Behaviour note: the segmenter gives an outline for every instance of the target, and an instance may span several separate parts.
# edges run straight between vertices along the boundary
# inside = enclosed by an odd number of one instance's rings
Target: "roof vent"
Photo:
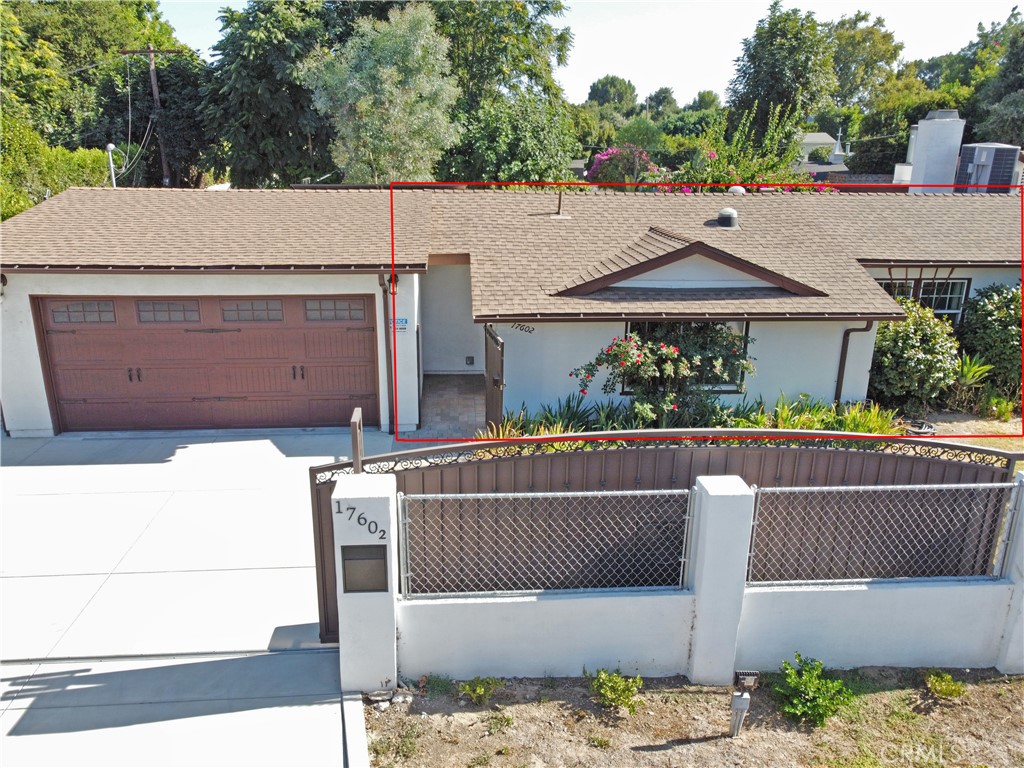
[[[747,193],[745,187],[736,185],[738,186],[730,186],[727,191],[729,194],[738,195],[743,195]]]
[[[738,228],[738,214],[736,210],[732,208],[724,208],[719,211],[717,219],[718,226],[721,228]]]

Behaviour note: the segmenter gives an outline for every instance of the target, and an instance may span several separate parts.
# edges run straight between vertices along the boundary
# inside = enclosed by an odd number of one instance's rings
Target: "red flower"
[[[621,367],[625,367],[626,365],[626,361],[623,360],[620,364]]]
[[[587,374],[586,377],[587,381],[588,380],[592,378],[590,374]]]
[[[673,411],[677,410],[677,404],[673,403],[672,408]]]
[[[580,391],[582,395],[586,395],[587,394],[587,390],[585,389],[580,390]]]

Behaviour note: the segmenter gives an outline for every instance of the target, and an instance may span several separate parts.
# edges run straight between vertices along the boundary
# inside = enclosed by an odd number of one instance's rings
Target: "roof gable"
[[[823,296],[827,294],[800,282],[709,245],[659,227],[652,227],[615,254],[554,293],[559,296],[588,296],[607,289],[672,291],[675,295],[688,292],[727,289],[734,292],[769,289],[780,289],[794,296]]]

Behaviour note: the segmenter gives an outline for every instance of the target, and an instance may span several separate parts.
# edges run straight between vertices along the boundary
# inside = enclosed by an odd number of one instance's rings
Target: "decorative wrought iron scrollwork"
[[[727,447],[807,448],[809,444],[817,448],[841,451],[881,453],[967,463],[1007,470],[1015,460],[1024,459],[1022,455],[1004,451],[977,449],[962,444],[940,443],[925,439],[887,438],[862,439],[833,435],[816,436],[807,433],[773,436],[752,436],[698,431],[691,433],[680,432],[662,437],[648,437],[642,432],[622,433],[600,439],[571,435],[492,443],[480,441],[374,456],[363,458],[362,472],[373,474],[386,474],[430,467],[447,466],[470,462],[558,453],[576,453],[585,451],[636,450],[672,447],[713,449]],[[354,473],[351,460],[315,468],[317,485],[334,481],[339,475]]]

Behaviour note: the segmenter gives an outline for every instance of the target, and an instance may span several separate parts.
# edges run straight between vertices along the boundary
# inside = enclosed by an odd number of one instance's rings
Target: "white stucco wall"
[[[865,327],[865,321],[807,322],[752,321],[749,334],[753,340],[749,348],[756,371],[746,379],[747,401],[760,397],[773,404],[782,392],[791,399],[803,393],[831,402],[834,397],[843,335],[848,328],[860,329]],[[851,333],[841,401],[852,401],[865,399],[877,324],[864,333]]]
[[[602,347],[625,332],[625,322],[602,323],[550,323],[494,324],[505,343],[505,410],[517,408],[524,402],[532,410],[579,391],[577,380],[568,377],[570,370],[594,358]],[[749,334],[754,340],[749,347],[757,371],[745,379],[746,399],[753,400],[759,396],[772,404],[782,392],[792,399],[803,393],[829,401],[834,397],[843,332],[848,328],[864,328],[864,321],[751,321]],[[865,333],[851,333],[842,400],[861,400],[866,396],[867,382],[877,325]],[[602,401],[608,397],[601,392],[602,376],[588,390],[591,402]],[[722,394],[723,403],[737,403],[743,398],[743,394]]]
[[[100,296],[281,295],[369,294],[374,297],[377,330],[378,388],[382,428],[386,430],[390,420],[390,405],[388,401],[382,296],[376,275],[202,274],[152,274],[138,275],[110,274],[20,274],[7,272],[8,280],[0,306],[0,330],[2,337],[0,356],[0,395],[6,424],[13,436],[49,436],[54,429],[46,397],[41,359],[30,304],[30,296],[65,295]],[[399,381],[408,384],[399,390],[402,423],[414,425],[418,418],[418,402],[415,391],[416,357],[414,330],[410,330],[399,342]],[[400,283],[399,312],[415,313],[416,276],[403,276]]]
[[[408,680],[423,674],[446,674],[462,679],[478,676],[578,676],[585,665],[591,673],[598,668],[621,669],[622,673],[661,676],[680,674],[686,669],[694,599],[692,593],[679,591],[550,594],[495,598],[401,600],[398,605],[398,658],[400,674]]]
[[[429,266],[428,273],[422,277],[423,327],[423,373],[481,373],[484,369],[483,325],[473,323],[469,265]],[[474,358],[473,366],[465,364],[468,355]]]
[[[402,432],[416,429],[419,421],[419,396],[417,328],[420,321],[420,275],[400,275],[395,304],[396,333],[394,337],[397,365],[395,372],[395,388],[398,400],[397,431]],[[386,371],[383,361],[380,367],[382,381],[386,387]],[[388,360],[387,365],[394,364]],[[384,361],[383,353],[380,359]]]
[[[955,582],[935,579],[903,582],[880,582],[845,585],[784,587],[755,587],[746,589],[740,623],[736,663],[738,668],[777,669],[782,659],[792,659],[794,651],[822,660],[828,666],[838,668],[875,665],[915,667],[990,667],[996,663],[1012,590],[1010,581]]]

